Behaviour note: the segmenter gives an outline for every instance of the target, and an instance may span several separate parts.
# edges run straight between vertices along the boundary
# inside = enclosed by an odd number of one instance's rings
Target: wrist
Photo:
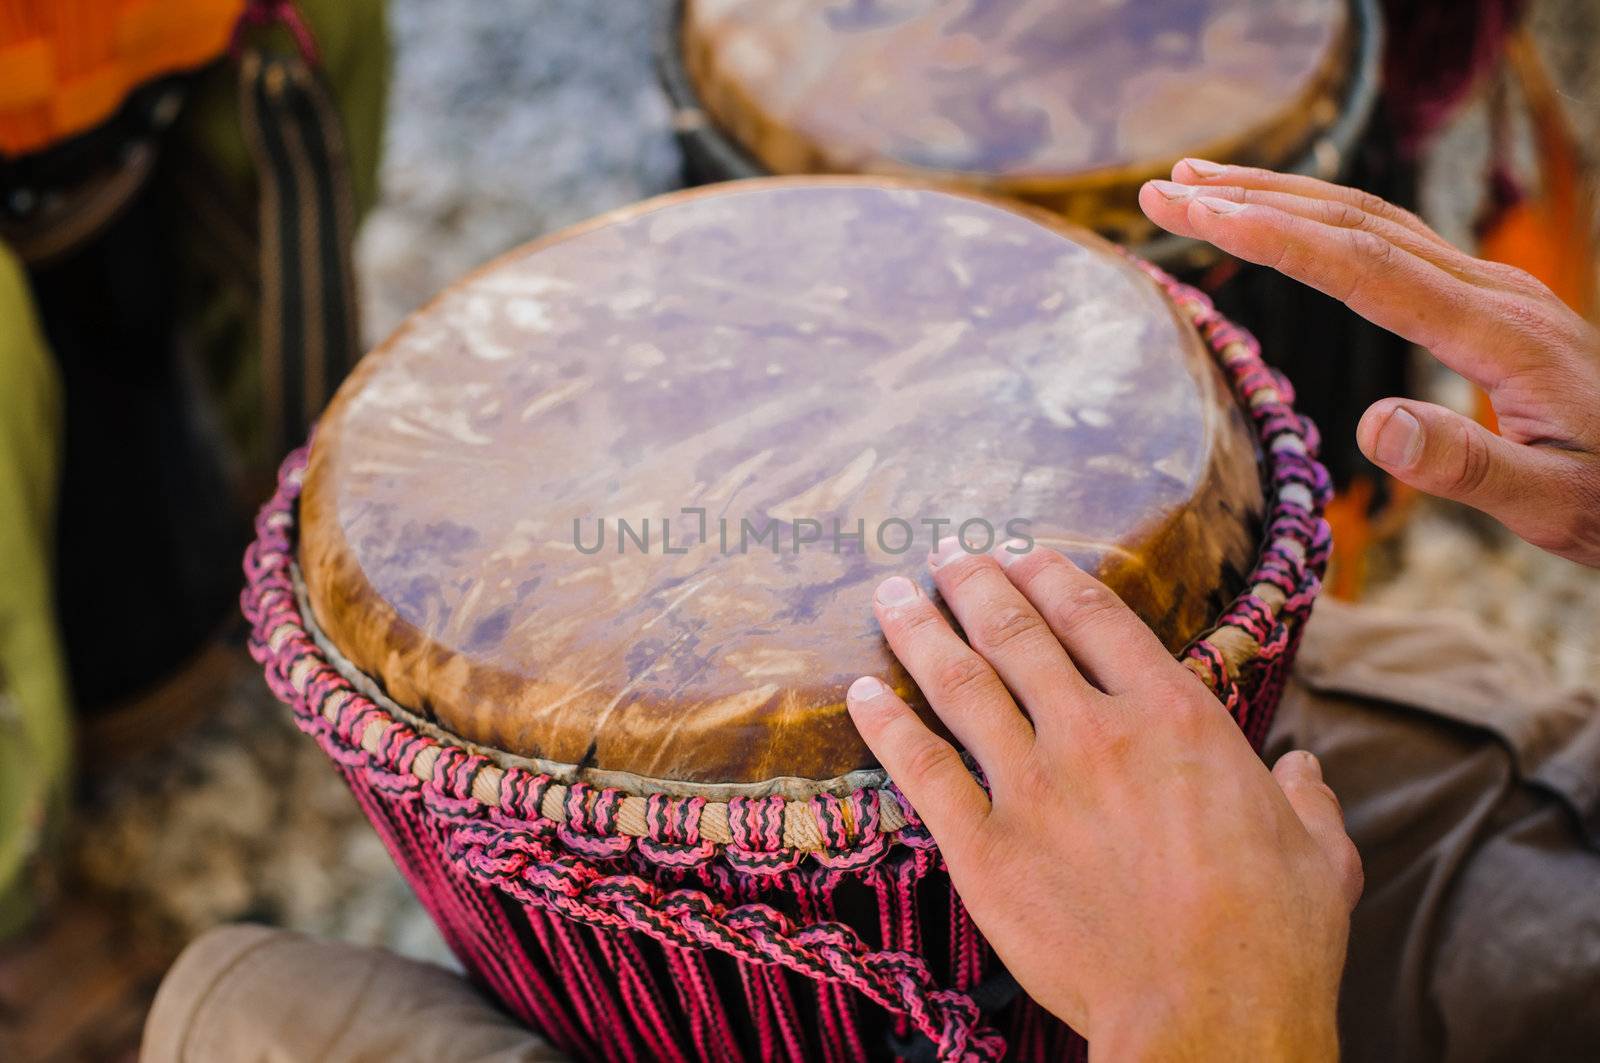
[[[1297,1063],[1332,1063],[1339,1058],[1334,1000],[1331,994],[1311,994],[1268,999],[1261,994],[1221,986],[1182,994],[1166,994],[1129,1001],[1120,1013],[1090,1020],[1088,1032],[1091,1061],[1186,1061],[1248,1059],[1265,1060],[1293,1060]]]

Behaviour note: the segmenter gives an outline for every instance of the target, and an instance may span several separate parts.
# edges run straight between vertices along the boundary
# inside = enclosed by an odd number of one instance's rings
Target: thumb
[[[1472,420],[1446,408],[1426,402],[1388,398],[1371,405],[1357,427],[1357,444],[1366,456],[1397,479],[1423,492],[1472,506],[1500,520],[1524,538],[1535,539],[1540,529],[1525,528],[1529,491],[1538,491],[1548,472],[1540,454],[1505,439]]]
[[[1364,880],[1360,857],[1345,830],[1341,808],[1337,798],[1323,780],[1320,763],[1314,755],[1301,749],[1286,754],[1277,761],[1271,772],[1300,821],[1337,874],[1348,905],[1353,909],[1362,892]]]

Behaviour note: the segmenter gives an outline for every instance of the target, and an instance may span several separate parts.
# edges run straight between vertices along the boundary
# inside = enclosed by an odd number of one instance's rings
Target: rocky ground
[[[386,335],[403,316],[467,270],[532,237],[678,186],[679,162],[667,102],[654,76],[651,54],[660,11],[654,0],[538,0],[501,0],[449,6],[402,0],[390,4],[397,62],[390,100],[391,122],[382,173],[382,201],[364,226],[360,246],[366,331],[373,340]]]
[[[381,202],[362,233],[360,263],[369,336],[381,337],[409,310],[470,267],[535,235],[676,185],[678,162],[666,105],[652,74],[650,52],[656,9],[651,0],[502,0],[446,5],[419,0],[393,0],[397,64]],[[318,750],[292,727],[247,662],[236,657],[224,677],[219,709],[160,762],[136,762],[98,781],[74,839],[74,875],[117,897],[134,924],[174,945],[219,922],[252,918],[445,960],[442,944]],[[1600,686],[1600,574],[1546,557],[1450,506],[1424,505],[1375,567],[1369,599],[1400,608],[1460,610],[1478,617],[1508,640],[1535,651],[1564,681]],[[1537,23],[1589,145],[1600,143],[1600,67],[1589,60],[1600,34],[1600,8],[1583,0],[1547,0]],[[1450,130],[1430,165],[1423,202],[1447,233],[1462,240],[1474,207],[1483,139],[1481,113],[1471,113]]]

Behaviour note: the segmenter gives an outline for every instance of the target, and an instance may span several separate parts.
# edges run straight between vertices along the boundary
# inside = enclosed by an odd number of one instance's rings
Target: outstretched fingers
[[[997,785],[996,768],[1026,755],[1033,743],[1033,729],[990,664],[957,635],[935,604],[913,581],[899,575],[882,581],[874,596],[874,611],[889,645],[940,719],[991,775],[991,785]]]
[[[1499,435],[1437,405],[1389,398],[1369,408],[1356,434],[1367,457],[1409,486],[1482,509],[1534,545],[1588,565],[1600,558],[1600,529],[1593,518],[1600,487],[1594,474],[1593,397],[1600,333],[1537,279],[1512,266],[1474,258],[1449,246],[1414,215],[1365,192],[1295,175],[1187,159],[1173,167],[1173,181],[1150,181],[1140,191],[1140,204],[1154,222],[1175,233],[1207,241],[1240,259],[1270,267],[1334,297],[1378,325],[1429,349],[1439,360],[1488,392],[1500,422]]]
[[[1187,158],[1179,161],[1172,169],[1173,181],[1209,189],[1230,187],[1276,193],[1343,204],[1369,215],[1386,220],[1442,247],[1454,250],[1453,245],[1440,236],[1418,216],[1371,193],[1304,175],[1287,173],[1252,167],[1226,165],[1200,159]]]
[[[1314,198],[1286,192],[1228,185],[1206,186],[1159,180],[1147,182],[1146,189],[1159,197],[1151,200],[1152,208],[1164,214],[1163,223],[1183,235],[1194,236],[1188,218],[1188,204],[1200,196],[1243,204],[1269,207],[1335,228],[1367,231],[1468,283],[1479,283],[1483,278],[1483,263],[1461,251],[1425,229],[1421,232],[1383,213],[1368,213],[1345,198]]]
[[[1114,592],[1055,550],[1037,546],[1024,552],[1014,552],[1010,543],[995,551],[1008,578],[1037,610],[1078,668],[1104,693],[1115,695],[1140,689],[1153,679],[1184,672],[1154,633]]]
[[[1263,202],[1244,202],[1203,193],[1187,198],[1170,198],[1151,184],[1141,190],[1141,204],[1152,219],[1171,231],[1202,239],[1243,260],[1273,268],[1340,301],[1368,320],[1430,350],[1442,361],[1481,386],[1491,388],[1518,366],[1516,349],[1482,342],[1504,330],[1491,293],[1396,243],[1371,226],[1334,225]]]
[[[959,839],[972,837],[989,812],[990,802],[953,747],[927,727],[901,698],[875,677],[862,677],[853,683],[847,694],[847,709],[866,744],[936,838],[958,847]]]
[[[969,552],[953,537],[928,559],[936,586],[960,625],[971,646],[988,662],[1040,728],[1048,719],[1098,692],[1077,670],[1064,647],[1034,605],[1008,579],[995,555]]]

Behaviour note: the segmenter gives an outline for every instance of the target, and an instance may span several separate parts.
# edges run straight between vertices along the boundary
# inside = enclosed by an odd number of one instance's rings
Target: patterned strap
[[[345,146],[339,118],[324,83],[304,53],[265,54],[251,48],[240,55],[240,92],[244,130],[260,181],[261,368],[269,453],[282,454],[302,439],[359,355],[351,248],[354,215]]]

